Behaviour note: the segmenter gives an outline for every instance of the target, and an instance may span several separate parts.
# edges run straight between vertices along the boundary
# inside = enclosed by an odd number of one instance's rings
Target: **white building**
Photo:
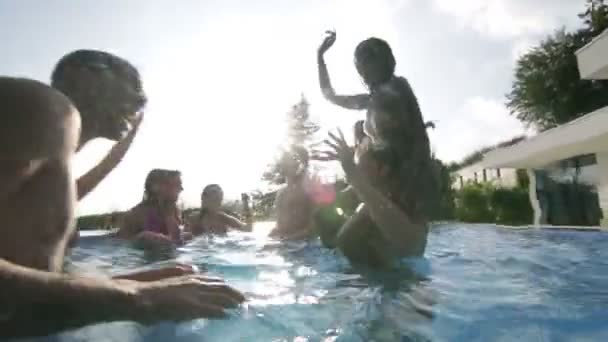
[[[608,227],[608,107],[605,107],[558,127],[543,132],[518,144],[488,152],[484,157],[481,163],[486,168],[526,168],[530,177],[530,199],[535,212],[535,226],[540,224],[541,211],[537,196],[535,174],[533,170],[546,169],[565,159],[583,155],[593,155],[595,159],[595,165],[590,165],[585,172],[586,181],[595,184],[603,214],[602,227]],[[577,52],[578,65],[582,79],[608,79],[608,29]]]
[[[510,168],[487,168],[481,163],[475,163],[475,164],[462,168],[452,173],[454,177],[453,189],[459,189],[468,183],[481,183],[490,182],[498,186],[509,187],[515,187],[517,183],[516,169]]]

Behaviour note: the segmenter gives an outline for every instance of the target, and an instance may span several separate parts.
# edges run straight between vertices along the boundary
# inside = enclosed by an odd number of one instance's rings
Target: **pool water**
[[[364,271],[356,272],[338,252],[321,248],[318,242],[278,244],[264,236],[270,225],[261,223],[252,233],[235,233],[223,238],[201,238],[169,255],[149,255],[122,242],[103,237],[84,237],[70,255],[69,267],[87,273],[120,273],[134,268],[163,265],[167,259],[196,264],[207,269],[208,274],[221,276],[249,297],[247,305],[230,313],[230,318],[218,321],[200,320],[178,324],[167,323],[149,327],[127,322],[96,325],[36,341],[277,341],[608,341],[608,233],[537,229],[513,230],[487,225],[446,224],[432,228],[425,258],[405,262],[403,268],[389,274],[381,274]]]

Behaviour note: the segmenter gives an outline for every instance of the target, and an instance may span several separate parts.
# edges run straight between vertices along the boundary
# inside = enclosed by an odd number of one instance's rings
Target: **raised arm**
[[[132,144],[132,142],[135,137],[143,117],[141,114],[133,123],[133,127],[126,137],[119,142],[115,144],[105,157],[98,164],[77,180],[77,188],[78,200],[81,200],[103,181],[108,174],[120,163]]]
[[[324,56],[325,52],[333,45],[336,39],[336,33],[332,31],[327,31],[327,36],[319,48],[317,56],[319,80],[322,93],[326,99],[333,103],[346,109],[359,110],[363,110],[367,109],[370,98],[369,94],[349,95],[351,96],[337,95],[332,87]]]

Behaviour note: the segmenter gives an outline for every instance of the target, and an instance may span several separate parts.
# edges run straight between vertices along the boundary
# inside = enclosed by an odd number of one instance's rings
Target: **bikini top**
[[[147,231],[164,235],[169,236],[169,233],[164,220],[157,209],[152,209],[147,212],[144,224],[144,230]]]

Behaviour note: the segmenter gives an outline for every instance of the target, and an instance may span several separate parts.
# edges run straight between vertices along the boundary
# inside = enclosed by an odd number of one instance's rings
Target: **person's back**
[[[0,154],[1,158],[0,213],[4,238],[0,239],[0,257],[17,264],[43,270],[56,271],[61,268],[61,260],[64,246],[67,242],[66,235],[70,235],[74,225],[71,209],[75,197],[70,164],[67,156],[70,150],[75,148],[77,141],[80,122],[78,114],[67,98],[60,93],[39,82],[22,79],[0,78],[0,102],[3,122],[0,126]]]

